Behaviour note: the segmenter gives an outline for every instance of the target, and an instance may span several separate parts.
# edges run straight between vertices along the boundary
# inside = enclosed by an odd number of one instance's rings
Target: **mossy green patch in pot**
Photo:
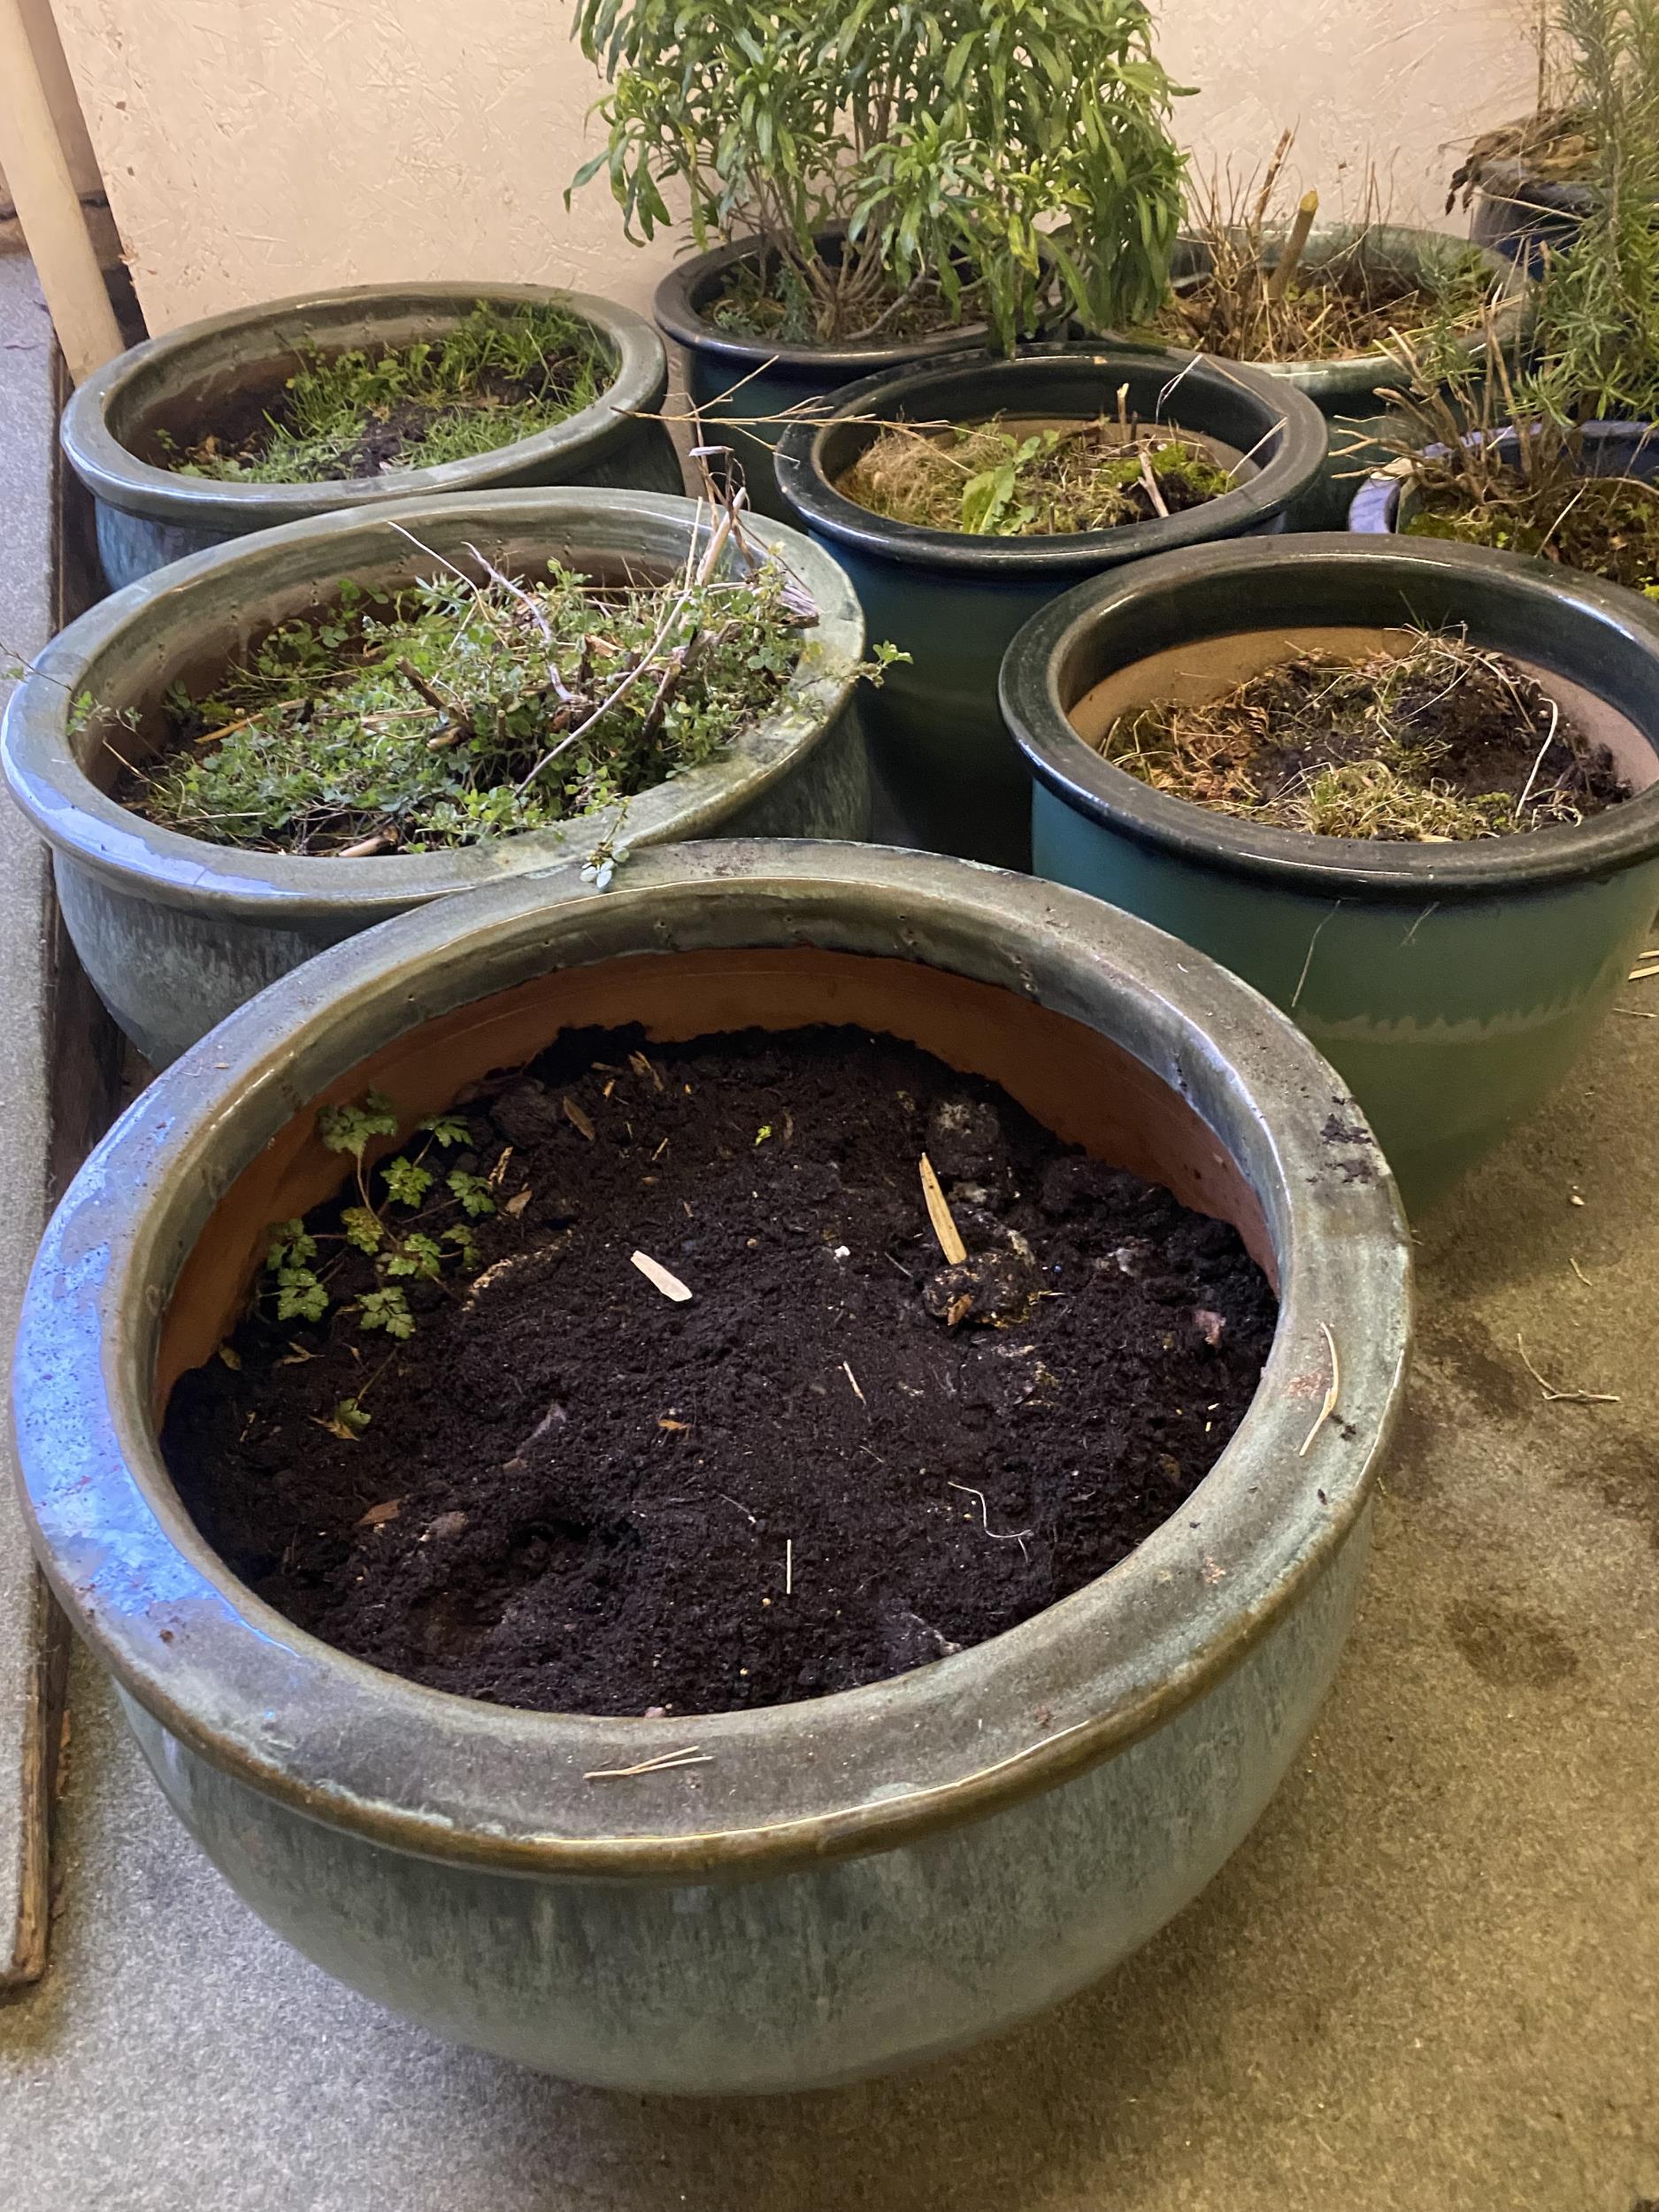
[[[120,588],[172,561],[246,534],[342,509],[374,510],[394,500],[558,482],[680,492],[680,467],[660,415],[668,375],[663,343],[643,318],[604,300],[544,287],[430,283],[359,287],[260,303],[185,326],[118,356],[80,386],[65,408],[60,433],[66,461],[95,498],[100,557],[111,588]],[[339,403],[354,394],[367,434],[349,429]],[[487,405],[427,405],[461,397],[463,384]],[[567,334],[542,371],[541,361],[556,329]]]
[[[1416,541],[1302,536],[1253,548],[1203,547],[1095,582],[1043,612],[1014,643],[1002,681],[1008,724],[1034,773],[1033,839],[1036,870],[1140,912],[1223,960],[1292,1013],[1355,1086],[1412,1203],[1428,1202],[1500,1137],[1568,1071],[1612,1005],[1659,901],[1659,613],[1616,588],[1477,549]],[[1124,714],[1185,686],[1187,697],[1216,699],[1262,671],[1313,651],[1352,660],[1409,630],[1449,631],[1518,670],[1593,747],[1605,747],[1630,797],[1578,820],[1442,843],[1317,834],[1193,803],[1102,757],[1099,737]]]
[[[1027,348],[1009,360],[956,359],[849,388],[824,421],[793,424],[779,445],[780,483],[803,521],[851,572],[872,631],[909,654],[872,703],[871,727],[885,834],[1012,867],[1028,864],[1029,779],[1002,726],[995,689],[1001,657],[1019,626],[1038,608],[1084,578],[1178,545],[1280,528],[1286,508],[1316,480],[1325,456],[1325,423],[1314,403],[1293,388],[1248,367],[1149,348],[1077,345]],[[1096,529],[1010,533],[962,526],[933,527],[887,517],[848,496],[849,478],[886,436],[940,440],[947,466],[954,457],[949,426],[992,422],[1016,444],[999,522],[1029,503],[1019,491],[1019,451],[1028,439],[1102,424],[1130,450],[1151,439],[1144,472],[1137,453],[1130,491],[1141,517]],[[1175,511],[1156,512],[1154,449],[1184,445],[1226,476],[1226,488]],[[990,498],[968,518],[985,522],[1000,492],[993,481]]]

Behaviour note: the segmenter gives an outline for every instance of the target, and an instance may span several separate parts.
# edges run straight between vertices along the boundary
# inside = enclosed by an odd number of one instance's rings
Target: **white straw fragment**
[[[685,1302],[691,1300],[693,1293],[680,1279],[652,1257],[637,1248],[631,1256],[631,1263],[662,1295],[676,1302]]]

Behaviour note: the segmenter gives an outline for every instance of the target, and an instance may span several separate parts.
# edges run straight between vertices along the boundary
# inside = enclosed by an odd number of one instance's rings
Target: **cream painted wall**
[[[603,183],[588,188],[567,216],[562,188],[592,139],[584,115],[598,88],[565,37],[568,0],[55,0],[58,20],[151,329],[243,303],[319,286],[409,277],[549,279],[643,305],[667,251],[629,249]],[[1529,103],[1532,65],[1521,28],[1532,0],[1164,0],[1162,50],[1172,72],[1204,90],[1182,108],[1181,125],[1202,166],[1230,160],[1245,173],[1265,157],[1284,125],[1296,124],[1299,180],[1319,185],[1328,208],[1360,197],[1368,163],[1390,184],[1396,219],[1439,221],[1448,148]]]

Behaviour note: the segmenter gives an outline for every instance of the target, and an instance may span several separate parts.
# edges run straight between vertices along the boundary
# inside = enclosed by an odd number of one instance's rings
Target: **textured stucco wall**
[[[144,308],[155,330],[230,305],[315,286],[408,276],[550,279],[643,304],[665,252],[628,249],[603,184],[588,188],[567,216],[562,188],[589,142],[584,119],[596,85],[566,40],[567,0],[54,0],[57,14]],[[1359,192],[1368,162],[1387,178],[1399,219],[1439,219],[1448,146],[1527,103],[1532,67],[1521,28],[1533,0],[1165,0],[1162,44],[1171,69],[1203,92],[1183,107],[1182,127],[1204,167],[1218,158],[1247,170],[1266,157],[1283,125],[1297,124],[1301,180],[1318,183],[1330,207]]]

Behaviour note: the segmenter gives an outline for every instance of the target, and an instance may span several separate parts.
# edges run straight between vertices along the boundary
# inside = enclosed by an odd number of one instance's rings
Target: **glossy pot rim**
[[[1253,367],[1175,349],[1109,342],[1025,345],[1009,357],[955,356],[871,378],[837,390],[828,410],[789,422],[779,439],[775,457],[779,488],[804,527],[855,554],[924,571],[997,580],[1088,575],[1108,565],[1137,562],[1172,548],[1262,529],[1317,479],[1327,456],[1327,427],[1317,404],[1293,383]],[[1018,396],[1085,373],[1098,373],[1104,382],[1159,380],[1172,425],[1202,433],[1209,400],[1237,407],[1241,395],[1258,427],[1258,441],[1278,433],[1270,456],[1233,489],[1184,512],[1094,533],[1025,538],[987,537],[932,529],[882,517],[843,496],[834,487],[826,455],[849,418],[904,412],[912,419],[929,419],[928,396],[971,374],[985,398],[974,413],[1019,412]]]
[[[1373,623],[1379,590],[1399,594],[1394,618],[1409,611],[1412,588],[1455,591],[1477,639],[1480,603],[1499,599],[1544,637],[1560,609],[1570,610],[1578,658],[1559,671],[1605,697],[1609,656],[1648,697],[1645,734],[1659,747],[1659,612],[1620,588],[1494,550],[1418,538],[1304,534],[1208,544],[1094,579],[1040,611],[1015,638],[1003,661],[999,689],[1005,724],[1034,777],[1087,820],[1208,871],[1219,868],[1296,892],[1357,899],[1440,900],[1545,889],[1640,864],[1659,856],[1659,784],[1579,825],[1455,845],[1414,845],[1340,839],[1256,825],[1156,790],[1103,758],[1074,730],[1066,710],[1090,686],[1073,680],[1104,626],[1125,633],[1125,650],[1108,665],[1122,668],[1142,656],[1128,640],[1157,606],[1194,641],[1257,627],[1250,619],[1207,621],[1205,609],[1229,588],[1243,594],[1271,579],[1294,600],[1323,580],[1359,598],[1341,619]]]
[[[956,325],[921,338],[885,342],[868,340],[836,345],[780,344],[726,333],[707,319],[701,309],[721,280],[743,263],[758,261],[766,248],[758,238],[741,239],[675,263],[659,281],[653,298],[653,315],[664,334],[689,350],[752,369],[772,367],[825,375],[837,380],[990,343],[988,326],[978,323]],[[828,226],[816,235],[820,246],[844,237],[844,226]]]
[[[299,294],[198,320],[131,348],[96,371],[70,397],[60,424],[61,449],[76,474],[99,501],[155,523],[206,532],[242,533],[342,510],[381,509],[392,502],[473,493],[616,442],[630,415],[657,415],[667,389],[667,362],[661,339],[645,318],[603,297],[534,284],[426,282],[360,286]],[[465,458],[360,480],[240,485],[185,476],[140,459],[110,429],[111,416],[138,393],[162,392],[192,375],[203,360],[234,348],[250,334],[292,322],[300,335],[319,318],[332,342],[363,343],[379,323],[398,313],[429,316],[434,326],[450,326],[478,303],[561,305],[595,329],[615,358],[611,381],[588,406],[527,438]]]
[[[620,804],[556,825],[447,851],[349,858],[261,851],[216,844],[149,821],[98,788],[76,759],[71,728],[74,702],[89,688],[89,671],[121,655],[141,678],[156,634],[226,618],[214,610],[227,590],[257,597],[262,575],[303,577],[321,597],[341,576],[380,573],[409,557],[405,531],[441,554],[492,531],[579,534],[584,527],[679,562],[693,538],[708,539],[710,513],[686,498],[628,489],[554,486],[487,491],[315,517],[233,540],[168,566],[105,598],[47,644],[9,702],[0,732],[0,762],[12,797],[57,855],[144,899],[263,922],[373,912],[564,865],[619,828],[626,845],[704,835],[789,773],[847,705],[864,650],[864,618],[849,578],[828,553],[787,526],[753,517],[744,525],[752,541],[773,550],[810,590],[820,611],[800,664],[772,711],[739,735],[724,756]]]
[[[477,1866],[558,1875],[691,1877],[770,1871],[904,1842],[1057,1784],[1159,1726],[1240,1660],[1330,1563],[1362,1515],[1398,1409],[1409,1331],[1409,1243],[1391,1179],[1341,1082],[1291,1023],[1248,987],[1161,932],[1076,892],[933,856],[849,844],[780,841],[678,846],[636,856],[603,895],[566,875],[428,905],[332,949],[267,988],[157,1078],[93,1152],[50,1224],[27,1291],[15,1356],[13,1404],[25,1499],[52,1585],[105,1665],[162,1726],[248,1786],[368,1840]],[[605,1719],[516,1711],[425,1689],[337,1653],[266,1609],[216,1559],[184,1514],[159,1460],[150,1403],[163,1318],[180,1268],[223,1190],[281,1128],[385,1043],[535,974],[651,950],[714,950],[804,945],[914,960],[1010,990],[1102,1030],[1189,1097],[1257,1193],[1279,1258],[1282,1315],[1257,1395],[1215,1469],[1175,1517],[1103,1578],[1002,1636],[884,1683],[802,1703],[692,1719]],[[695,1773],[595,1786],[587,1775],[696,1744],[709,1758]],[[1332,1376],[1327,1328],[1342,1360],[1337,1414],[1308,1441]]]
[[[1525,271],[1493,248],[1412,227],[1387,224],[1330,223],[1313,228],[1303,258],[1311,265],[1348,250],[1363,240],[1375,240],[1383,250],[1421,261],[1427,248],[1463,251],[1486,265],[1498,296],[1494,319],[1496,335],[1506,349],[1521,342],[1530,319],[1532,281]],[[1252,365],[1266,374],[1291,381],[1325,405],[1360,401],[1407,388],[1411,380],[1405,367],[1386,352]],[[1199,273],[1210,257],[1202,240],[1185,234],[1178,240],[1172,274],[1177,278]],[[1464,365],[1476,368],[1486,359],[1486,333],[1476,329],[1457,338],[1454,350]],[[1277,259],[1277,240],[1270,247],[1271,259]]]

